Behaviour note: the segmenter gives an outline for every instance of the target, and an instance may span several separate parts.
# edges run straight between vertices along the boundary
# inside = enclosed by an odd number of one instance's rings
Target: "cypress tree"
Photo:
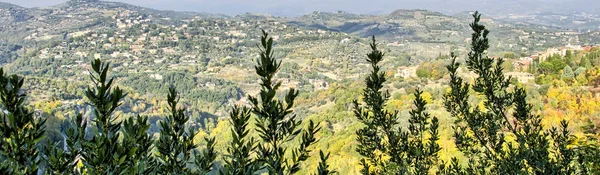
[[[584,67],[584,68],[588,69],[592,68],[592,64],[589,58],[588,58],[589,56],[587,55],[583,57],[582,57],[579,64],[580,67]]]
[[[576,66],[575,62],[573,60],[573,51],[571,50],[567,50],[564,57],[566,65],[574,67],[575,66]]]
[[[249,96],[249,100],[252,106],[251,111],[257,116],[256,121],[256,127],[260,140],[257,146],[257,160],[269,174],[293,174],[299,171],[300,163],[306,160],[310,151],[309,146],[316,142],[315,134],[319,131],[319,127],[310,120],[307,128],[303,130],[299,128],[301,122],[296,120],[296,115],[291,113],[294,101],[299,92],[292,88],[285,94],[283,101],[276,99],[277,90],[281,87],[281,82],[274,82],[273,79],[281,64],[273,56],[273,40],[264,30],[261,39],[260,57],[257,61],[256,72],[261,78],[261,89],[257,97]],[[285,154],[290,148],[283,145],[293,140],[300,135],[300,140],[299,147],[291,149],[291,157],[286,157]]]

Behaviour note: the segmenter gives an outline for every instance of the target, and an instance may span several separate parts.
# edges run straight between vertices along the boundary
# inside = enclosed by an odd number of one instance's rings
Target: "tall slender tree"
[[[416,108],[410,112],[409,127],[410,132],[403,131],[398,125],[398,110],[389,111],[385,109],[386,103],[390,96],[388,92],[383,90],[386,79],[384,72],[380,68],[379,63],[383,60],[384,54],[377,48],[377,44],[374,36],[371,45],[372,52],[367,55],[367,61],[371,64],[372,71],[365,80],[366,87],[362,93],[364,104],[359,103],[358,100],[354,100],[354,114],[365,126],[357,131],[359,145],[356,151],[364,157],[361,161],[362,168],[362,174],[383,174],[381,173],[402,174],[412,173],[415,174],[427,174],[430,168],[437,163],[437,153],[441,149],[436,142],[439,138],[437,130],[438,124],[438,119],[429,115],[425,111],[425,107],[426,103],[421,96],[423,91],[416,90],[414,94],[416,98],[414,102]],[[430,139],[425,139],[428,134]]]
[[[257,146],[257,161],[261,163],[268,172],[268,174],[293,174],[299,171],[300,163],[306,160],[310,151],[309,146],[316,142],[315,134],[321,129],[311,121],[309,121],[308,128],[304,130],[299,129],[301,122],[296,119],[296,115],[291,113],[294,101],[299,92],[292,88],[285,94],[284,101],[276,99],[277,90],[281,87],[281,82],[275,82],[273,79],[279,68],[282,63],[273,58],[273,40],[264,30],[261,39],[261,49],[260,56],[255,67],[256,72],[261,78],[261,89],[257,97],[250,96],[249,100],[252,105],[251,111],[257,116],[256,123],[257,131],[261,142]],[[291,149],[291,157],[286,157],[285,154],[290,147],[283,145],[300,135],[300,140],[299,147]]]
[[[437,142],[440,138],[438,132],[439,122],[437,117],[431,117],[429,113],[426,112],[426,107],[427,103],[423,97],[423,91],[417,89],[414,93],[415,99],[413,102],[415,108],[408,112],[410,113],[408,132],[408,154],[407,156],[409,164],[408,170],[412,174],[424,175],[429,174],[430,169],[434,166],[438,164],[438,152],[442,149]]]
[[[451,90],[444,98],[446,108],[456,120],[453,128],[456,145],[468,157],[468,165],[464,168],[458,164],[458,160],[454,159],[448,167],[441,167],[442,172],[453,174],[569,174],[581,172],[575,168],[579,161],[586,162],[590,161],[585,155],[577,156],[576,149],[567,147],[573,137],[568,133],[567,122],[563,121],[560,129],[554,129],[544,132],[540,116],[532,114],[532,105],[526,102],[527,96],[525,90],[521,87],[509,88],[511,77],[505,77],[502,67],[503,58],[494,59],[487,56],[486,51],[489,47],[488,30],[480,23],[481,15],[475,11],[474,22],[470,25],[473,32],[472,37],[471,50],[466,61],[467,68],[478,75],[473,85],[464,82],[457,72],[460,65],[456,61],[456,55],[452,55],[453,61],[447,68],[450,73],[450,86]],[[484,96],[484,109],[469,103],[469,93],[471,89],[479,95]],[[516,139],[509,142],[509,136]]]
[[[92,108],[95,127],[93,129],[94,133],[89,141],[89,147],[84,147],[83,155],[85,168],[89,173],[100,174],[115,174],[124,172],[126,167],[124,162],[128,156],[134,153],[129,153],[129,147],[119,144],[119,131],[121,127],[121,122],[116,121],[117,117],[113,114],[117,108],[121,105],[121,100],[127,95],[118,87],[113,88],[114,79],[108,77],[109,64],[105,63],[98,59],[91,63],[92,71],[90,77],[94,86],[86,91],[86,95]]]
[[[230,122],[232,126],[232,140],[231,144],[227,149],[228,153],[227,157],[229,158],[225,160],[225,165],[221,173],[222,174],[229,174],[250,175],[255,173],[258,169],[257,165],[251,157],[252,152],[256,146],[254,138],[248,136],[249,132],[247,128],[251,115],[251,111],[245,107],[234,106],[230,113]]]
[[[39,142],[45,138],[45,129],[44,125],[47,119],[35,117],[34,112],[25,107],[26,94],[22,87],[24,82],[24,78],[14,75],[5,74],[2,68],[0,68],[0,101],[1,99],[0,114],[0,174],[36,174],[38,170],[38,166],[42,158],[39,149]]]
[[[212,169],[213,163],[216,157],[214,150],[214,138],[204,138],[207,142],[207,150],[202,154],[195,152],[195,149],[200,145],[194,144],[194,137],[198,133],[191,128],[185,126],[189,119],[189,116],[184,115],[185,109],[178,107],[179,97],[177,92],[174,87],[170,87],[167,98],[170,114],[165,121],[160,122],[161,129],[159,138],[155,143],[158,151],[157,156],[159,161],[158,170],[158,174],[183,174],[206,173]],[[191,165],[195,165],[196,171]]]
[[[114,79],[108,77],[109,64],[96,59],[92,63],[92,69],[90,77],[94,86],[86,91],[86,95],[92,107],[92,114],[85,119],[82,115],[78,115],[70,122],[64,126],[64,132],[62,134],[64,138],[62,144],[50,144],[45,148],[46,172],[54,174],[78,174],[82,173],[99,174],[147,174],[153,172],[154,168],[151,165],[153,160],[149,153],[152,148],[152,141],[150,136],[147,132],[150,126],[147,122],[147,117],[136,117],[127,119],[122,122],[116,122],[117,117],[113,114],[120,105],[122,100],[126,94],[118,87],[113,88]],[[84,165],[82,170],[78,165],[80,163]],[[88,122],[93,118],[91,123]]]
[[[90,77],[95,87],[87,89],[86,95],[92,108],[94,117],[93,121],[96,126],[91,128],[93,132],[91,139],[79,142],[84,142],[81,153],[87,173],[98,174],[110,174],[150,172],[152,170],[149,166],[149,156],[147,153],[150,149],[151,141],[150,137],[146,132],[150,126],[147,122],[147,117],[138,117],[125,120],[125,123],[117,121],[118,116],[113,114],[121,104],[126,95],[118,86],[113,88],[114,78],[108,78],[108,73],[110,64],[104,63],[98,58],[91,63],[92,70]],[[78,130],[84,129],[73,136],[76,138],[85,138],[85,127],[76,123]]]
[[[214,170],[213,169],[217,155],[217,153],[215,149],[215,144],[216,142],[214,136],[213,138],[205,137],[204,139],[206,143],[206,147],[202,151],[198,151],[196,148],[193,153],[194,157],[194,161],[193,163],[196,169],[193,174],[207,174]]]

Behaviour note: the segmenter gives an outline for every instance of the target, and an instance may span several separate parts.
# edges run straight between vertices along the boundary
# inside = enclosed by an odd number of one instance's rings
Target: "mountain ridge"
[[[574,23],[563,23],[555,24],[556,17],[552,17],[551,12],[545,13],[546,12],[537,10],[527,11],[522,13],[514,14],[515,8],[510,8],[503,11],[493,10],[493,8],[484,10],[484,14],[488,13],[487,16],[492,18],[509,22],[532,23],[530,24],[558,27],[568,29],[599,29],[596,24],[600,23],[600,17],[596,15],[589,24],[577,24],[580,23],[585,23],[590,18],[586,17],[581,17],[581,13],[565,13],[561,11],[552,12],[556,14],[561,14],[564,19],[565,14],[577,23],[576,25],[570,25]],[[230,18],[238,15],[231,16],[217,13],[201,12],[185,11],[163,10],[157,10],[152,8],[134,5],[122,2],[105,1],[97,0],[71,0],[64,3],[46,7],[26,8],[8,3],[0,6],[4,6],[30,10],[39,9],[52,9],[64,7],[75,6],[89,5],[106,6],[106,8],[121,8],[135,10],[141,13],[154,15],[160,18],[187,19],[198,16],[202,17],[219,18]],[[418,11],[431,15],[440,16],[457,17],[457,14],[465,14],[464,12],[454,13],[447,13],[431,10],[412,8],[408,8],[404,9],[397,9],[385,14],[375,15],[344,12],[345,11],[329,12],[321,11],[322,14],[334,14],[342,12],[348,16],[356,16],[360,17],[371,16],[388,16],[386,17],[400,16],[407,12]],[[298,20],[306,17],[311,13],[294,17],[274,16],[276,17],[294,19]],[[534,18],[539,20],[527,20],[517,18],[521,17],[526,14],[528,19]],[[278,14],[278,12],[268,14],[272,16]],[[536,3],[532,1],[532,2],[526,1],[529,3]],[[556,4],[556,2],[548,4]]]
[[[0,23],[9,24],[5,26],[0,26],[0,35],[9,43],[20,45],[37,45],[51,39],[65,39],[69,35],[83,31],[97,30],[101,28],[116,29],[130,25],[135,25],[135,21],[148,20],[152,23],[177,26],[198,18],[234,20],[272,20],[306,29],[315,29],[336,32],[340,32],[364,38],[374,35],[390,42],[422,42],[463,44],[465,39],[469,37],[468,28],[469,13],[465,12],[449,15],[439,12],[422,9],[398,9],[383,15],[374,15],[358,14],[341,11],[333,12],[314,12],[297,17],[287,17],[273,16],[272,14],[248,13],[241,15],[231,16],[220,14],[170,11],[160,10],[118,2],[94,0],[73,0],[52,6],[37,8],[22,8],[17,6],[12,9],[6,9],[0,12]],[[526,32],[551,33],[563,30],[559,27],[547,25],[543,21],[534,24],[516,20],[499,20],[486,16],[484,22],[489,23],[489,27],[495,30],[505,31],[506,35],[522,35],[515,31],[515,26],[520,26],[527,29]],[[514,37],[506,41],[518,42]],[[13,7],[8,3],[3,3],[7,6]],[[124,24],[128,21],[132,24]]]
[[[18,5],[10,3],[4,2],[0,2],[0,8],[12,8],[10,7],[15,8],[25,8]]]

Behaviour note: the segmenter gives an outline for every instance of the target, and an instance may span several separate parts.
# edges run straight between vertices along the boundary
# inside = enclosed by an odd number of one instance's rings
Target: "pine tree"
[[[453,128],[456,146],[468,157],[468,166],[462,167],[455,158],[447,167],[440,167],[441,172],[448,174],[573,174],[577,172],[574,168],[574,164],[580,165],[585,164],[580,162],[590,162],[584,155],[576,156],[578,151],[567,146],[572,139],[567,129],[568,125],[563,121],[560,129],[563,133],[559,134],[558,129],[552,129],[549,133],[543,130],[540,116],[532,114],[532,105],[526,102],[527,96],[525,90],[521,87],[516,87],[510,92],[509,87],[511,78],[505,78],[502,67],[503,58],[494,59],[490,58],[485,54],[489,46],[488,34],[489,30],[479,23],[481,16],[477,11],[473,16],[475,21],[470,25],[473,31],[471,49],[466,62],[468,69],[476,73],[478,77],[473,85],[464,82],[457,72],[460,64],[456,63],[456,56],[452,54],[453,62],[447,67],[450,73],[450,84],[451,90],[444,98],[446,108],[456,120]],[[479,95],[485,96],[484,109],[469,103],[469,92],[471,88]],[[508,141],[508,135],[513,137],[516,141]]]
[[[26,94],[22,87],[24,82],[24,78],[14,75],[5,74],[2,68],[0,68],[0,96],[2,113],[0,115],[0,174],[36,174],[38,170],[38,166],[42,158],[39,149],[39,142],[45,138],[45,125],[46,119],[35,117],[34,113],[24,106]]]
[[[403,131],[398,126],[398,110],[390,111],[384,109],[387,101],[390,96],[388,92],[383,90],[386,79],[384,72],[380,70],[379,64],[383,59],[384,54],[377,49],[377,45],[374,36],[371,45],[372,52],[367,55],[367,60],[371,65],[372,71],[365,80],[366,86],[363,93],[364,106],[360,104],[356,99],[354,102],[354,115],[366,126],[357,131],[359,145],[356,151],[364,157],[361,161],[362,168],[362,174],[380,174],[384,173],[395,174],[427,174],[432,165],[437,164],[437,153],[440,149],[439,145],[435,142],[440,139],[437,132],[438,122],[436,117],[431,118],[425,111],[426,101],[421,97],[422,91],[418,90],[414,94],[416,98],[414,102],[416,108],[410,112],[409,127],[410,132]],[[424,139],[427,133],[430,137],[427,141]]]
[[[184,115],[185,109],[178,107],[179,97],[177,92],[174,87],[170,87],[167,98],[170,114],[165,121],[160,122],[161,129],[159,139],[155,142],[158,153],[156,155],[159,161],[157,174],[187,174],[206,173],[211,171],[216,155],[214,148],[214,138],[204,138],[207,143],[207,147],[203,153],[201,154],[194,150],[199,146],[193,143],[193,138],[197,133],[190,128],[186,128],[185,124],[189,121],[189,116]],[[189,164],[194,163],[197,170],[191,169]]]
[[[574,74],[575,76],[584,75],[586,71],[586,68],[582,67],[578,67],[574,72]]]
[[[296,116],[292,112],[293,103],[299,92],[292,88],[285,94],[284,101],[276,99],[276,92],[281,87],[281,82],[274,82],[273,79],[281,64],[273,56],[273,40],[264,30],[261,39],[261,51],[260,56],[255,67],[256,72],[261,78],[261,90],[257,97],[250,96],[249,100],[252,105],[252,112],[257,116],[256,123],[257,131],[261,142],[257,146],[257,160],[271,175],[278,174],[293,174],[299,171],[300,163],[306,160],[310,151],[309,146],[316,142],[315,134],[321,129],[310,120],[308,126],[305,130],[300,129],[301,122],[296,120]],[[291,157],[284,156],[290,148],[283,145],[293,140],[300,135],[300,140],[299,147],[291,149]]]

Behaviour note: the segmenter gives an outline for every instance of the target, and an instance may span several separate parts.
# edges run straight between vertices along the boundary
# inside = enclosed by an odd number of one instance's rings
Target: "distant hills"
[[[197,112],[207,112],[219,117],[227,113],[225,106],[245,101],[244,96],[257,92],[254,74],[247,74],[252,70],[258,51],[256,47],[261,30],[266,30],[275,41],[277,49],[275,54],[285,62],[278,77],[285,81],[284,86],[295,87],[306,92],[327,88],[337,82],[348,82],[359,79],[369,65],[365,64],[364,57],[368,50],[368,37],[375,35],[388,60],[384,63],[390,74],[399,67],[434,63],[442,68],[451,51],[463,57],[467,54],[471,36],[469,24],[472,20],[469,10],[451,15],[450,14],[419,9],[400,9],[384,14],[355,14],[341,11],[333,12],[314,12],[295,17],[282,17],[268,13],[249,13],[232,16],[191,12],[164,11],[117,2],[78,0],[41,8],[25,8],[4,3],[0,7],[0,63],[7,71],[39,79],[31,84],[30,88],[52,90],[54,94],[41,96],[40,101],[56,98],[71,104],[82,96],[67,95],[75,89],[87,86],[82,80],[87,80],[90,59],[100,58],[111,63],[120,85],[127,89],[139,92],[135,100],[125,106],[155,115],[158,104],[147,103],[165,91],[166,85],[175,84],[185,90],[192,106],[203,106],[193,109]],[[491,56],[516,55],[534,55],[541,51],[570,44],[575,45],[599,44],[600,33],[593,31],[574,30],[552,25],[536,24],[513,17],[494,19],[485,14],[481,21],[492,31],[490,38],[494,44],[489,51]],[[70,90],[64,91],[57,89],[58,82],[70,86]],[[56,82],[39,83],[49,79]]]
[[[131,5],[126,3],[92,0],[72,0],[55,6],[36,8],[26,8],[7,3],[0,3],[0,28],[0,42],[28,46],[37,46],[51,39],[64,39],[70,34],[82,31],[96,30],[101,28],[112,29],[118,28],[117,23],[127,20],[144,19],[156,24],[179,26],[189,20],[196,18],[237,20],[269,20],[296,26],[306,29],[316,29],[333,32],[339,32],[361,37],[366,37],[374,35],[389,41],[404,41],[446,43],[464,43],[465,39],[469,37],[468,23],[470,19],[468,11],[458,13],[451,15],[425,10],[410,10],[404,9],[396,10],[388,14],[378,15],[371,15],[355,14],[344,12],[315,12],[297,17],[278,17],[267,14],[249,14],[234,16],[207,13],[166,11]],[[499,16],[499,19],[486,18],[485,23],[492,29],[499,32],[496,36],[506,42],[521,42],[523,36],[529,33],[552,33],[572,30],[583,32],[596,29],[600,23],[600,18],[590,14],[569,15],[565,16],[552,13],[533,13],[525,15],[511,15]],[[127,14],[128,19],[116,19],[114,14]],[[492,9],[486,9],[483,11],[493,11],[493,14],[500,14]],[[513,7],[506,12],[514,11]]]
[[[151,19],[158,23],[171,23],[171,20],[176,20],[189,19],[195,16],[212,17],[223,17],[225,16],[205,13],[187,12],[163,11],[117,2],[90,0],[72,0],[67,2],[53,6],[38,8],[25,8],[7,3],[0,3],[0,23],[5,25],[0,26],[0,36],[5,40],[11,42],[19,42],[28,36],[35,35],[38,41],[47,39],[61,37],[62,34],[85,30],[93,30],[102,27],[112,27],[110,23],[114,22],[111,16],[116,13],[124,11],[130,11],[146,18]]]
[[[17,5],[12,4],[10,3],[0,2],[0,8],[4,9],[9,8],[23,8]]]
[[[445,32],[452,33],[457,36],[462,34],[465,30],[467,26],[465,21],[449,16],[440,13],[423,10],[397,10],[388,15],[361,15],[351,14],[344,12],[331,13],[321,12],[316,12],[290,20],[294,23],[299,25],[327,30],[338,31],[356,35],[362,37],[366,37],[374,35],[395,40],[435,40],[438,32]]]

